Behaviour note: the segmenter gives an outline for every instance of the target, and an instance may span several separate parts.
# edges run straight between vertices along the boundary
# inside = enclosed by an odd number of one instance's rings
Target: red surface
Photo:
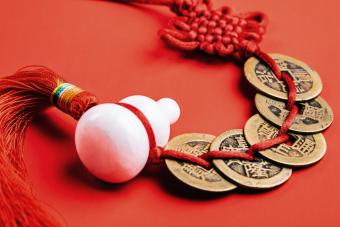
[[[340,162],[339,138],[340,126],[337,119],[340,109],[338,98],[340,81],[338,73],[340,55],[338,23],[338,0],[323,1],[287,0],[283,1],[261,0],[227,2],[238,11],[259,10],[266,12],[270,18],[270,25],[262,45],[263,50],[277,52],[293,56],[306,62],[319,72],[324,82],[323,96],[333,108],[336,118],[332,127],[324,133],[329,146],[325,158],[315,166],[294,172],[290,180],[280,188],[260,193],[238,191],[218,196],[195,192],[183,186],[171,177],[164,168],[149,168],[131,182],[121,185],[110,185],[97,181],[86,172],[77,158],[73,140],[75,121],[54,109],[49,110],[39,116],[29,131],[25,142],[26,162],[38,196],[62,215],[69,226],[210,226],[313,226],[340,226],[339,168]],[[173,135],[189,132],[205,132],[217,135],[226,130],[243,127],[247,119],[254,113],[254,91],[244,78],[240,65],[203,54],[185,54],[166,47],[156,36],[158,29],[165,25],[171,14],[167,9],[159,7],[141,7],[103,1],[58,0],[0,1],[0,75],[12,74],[19,67],[30,64],[42,64],[50,67],[72,82],[96,94],[104,101],[116,101],[131,94],[142,94],[157,98],[169,96],[178,100],[182,109],[181,119],[173,128]],[[220,6],[224,2],[215,0],[215,6]]]

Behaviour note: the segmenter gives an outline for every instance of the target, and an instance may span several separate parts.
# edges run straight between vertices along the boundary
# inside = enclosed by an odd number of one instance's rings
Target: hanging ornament
[[[76,149],[83,164],[94,176],[109,182],[124,182],[136,177],[147,163],[159,164],[163,159],[172,174],[182,182],[197,189],[212,192],[224,192],[234,190],[239,187],[258,189],[266,189],[278,186],[288,180],[292,172],[292,168],[310,165],[319,161],[326,153],[326,142],[321,132],[330,126],[334,117],[330,106],[319,96],[323,87],[319,75],[304,63],[288,56],[277,54],[268,54],[260,49],[259,44],[265,32],[268,19],[265,14],[258,12],[236,14],[227,6],[214,11],[210,0],[130,0],[129,3],[143,3],[168,6],[176,15],[169,23],[168,27],[160,30],[160,37],[168,44],[186,51],[198,49],[207,53],[223,56],[232,56],[245,61],[244,69],[246,78],[259,92],[255,98],[255,103],[261,115],[255,115],[248,120],[244,129],[229,130],[216,137],[212,135],[193,133],[176,136],[168,142],[170,133],[170,125],[176,122],[180,115],[180,108],[174,100],[166,98],[156,101],[144,96],[131,96],[114,103],[101,104],[95,96],[66,81],[50,69],[42,66],[33,66],[22,68],[12,75],[0,79],[0,165],[2,209],[0,211],[0,226],[61,226],[43,208],[34,195],[23,159],[23,143],[26,129],[36,114],[47,107],[54,106],[78,121],[75,136]]]

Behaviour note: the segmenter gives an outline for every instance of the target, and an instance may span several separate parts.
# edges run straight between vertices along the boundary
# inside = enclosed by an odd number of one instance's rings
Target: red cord
[[[137,3],[143,3],[157,5],[167,5],[177,16],[171,19],[167,28],[160,30],[160,36],[166,43],[182,50],[190,50],[199,49],[210,54],[217,54],[223,56],[233,56],[245,60],[252,56],[256,57],[269,66],[278,79],[284,81],[288,88],[288,94],[287,109],[290,111],[280,129],[277,137],[260,142],[251,146],[247,152],[233,151],[210,151],[198,157],[180,152],[176,151],[166,150],[156,146],[155,138],[150,124],[143,114],[137,109],[133,107],[125,105],[124,106],[133,112],[141,120],[147,131],[149,136],[150,150],[150,158],[154,163],[159,161],[159,159],[170,158],[189,162],[200,165],[206,168],[211,166],[208,160],[215,159],[223,159],[236,158],[248,160],[253,160],[255,153],[259,151],[264,150],[285,142],[289,140],[288,130],[293,123],[298,112],[298,108],[295,104],[296,94],[296,88],[293,80],[289,74],[285,72],[281,72],[274,59],[266,53],[260,50],[259,45],[265,32],[268,21],[267,15],[260,12],[251,12],[240,14],[233,13],[232,9],[228,7],[223,7],[214,11],[212,8],[211,0],[127,0],[128,2]]]
[[[137,108],[129,104],[125,103],[115,103],[129,110],[137,116],[142,123],[146,130],[148,137],[149,143],[149,147],[151,151],[155,146],[156,148],[156,140],[155,135],[153,131],[152,127],[150,123],[143,113]]]
[[[291,110],[280,128],[278,136],[274,138],[265,140],[255,144],[250,147],[247,152],[236,152],[216,151],[211,151],[207,153],[202,155],[201,158],[207,159],[217,159],[221,158],[224,159],[237,158],[241,159],[252,160],[255,153],[265,149],[269,149],[275,146],[288,141],[290,136],[287,133],[294,121],[298,112],[298,108],[295,104],[296,92],[296,88],[293,80],[289,74],[284,72],[281,72],[274,59],[267,54],[261,51],[258,51],[252,54],[268,65],[279,79],[281,79],[285,82],[288,87],[288,93],[287,110]]]
[[[129,110],[137,116],[142,123],[146,130],[148,136],[150,152],[149,155],[149,162],[153,163],[154,164],[159,163],[160,159],[170,158],[189,162],[197,164],[205,168],[210,168],[210,163],[207,161],[201,158],[185,153],[177,151],[169,150],[165,150],[162,148],[157,146],[156,144],[156,140],[154,132],[151,125],[149,121],[141,111],[137,108],[129,104],[123,103],[115,103]]]

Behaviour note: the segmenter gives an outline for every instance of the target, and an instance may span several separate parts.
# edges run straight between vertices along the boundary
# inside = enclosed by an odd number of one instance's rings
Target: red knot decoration
[[[212,4],[210,0],[130,0],[127,2],[143,3],[157,5],[167,5],[177,16],[170,20],[167,27],[163,29],[159,32],[162,39],[168,44],[179,49],[186,50],[190,50],[199,49],[210,54],[217,54],[221,56],[233,56],[239,58],[247,58],[259,50],[259,45],[266,30],[268,19],[266,15],[262,12],[234,13],[230,7],[224,6],[216,10],[212,9]]]
[[[212,5],[210,0],[187,1],[175,2],[172,8],[177,15],[169,21],[168,27],[160,30],[161,38],[170,45],[183,50],[190,50],[199,49],[210,54],[217,54],[221,56],[228,56],[232,55],[238,58],[247,57],[259,49],[259,44],[266,29],[268,23],[268,19],[266,15],[260,12],[251,12],[240,14],[234,13],[230,7],[225,6],[215,10],[212,9]]]
[[[217,54],[221,56],[232,56],[242,60],[246,60],[253,56],[258,58],[268,65],[279,80],[283,80],[288,87],[288,92],[287,109],[290,111],[281,128],[278,136],[272,139],[265,140],[253,145],[246,152],[232,151],[234,152],[211,151],[200,156],[196,156],[156,147],[150,149],[150,158],[153,163],[158,163],[160,159],[170,158],[190,162],[201,166],[207,169],[211,167],[209,160],[219,158],[225,159],[236,158],[247,160],[253,160],[256,152],[269,148],[288,141],[290,136],[287,133],[295,118],[298,112],[298,108],[295,104],[296,96],[296,88],[293,80],[290,75],[280,70],[274,59],[260,49],[259,44],[266,29],[268,22],[268,18],[264,13],[258,12],[251,12],[240,14],[235,14],[231,8],[226,6],[216,10],[212,10],[212,4],[210,0],[127,0],[131,3],[138,3],[168,6],[177,16],[170,20],[167,28],[161,29],[159,33],[162,39],[168,44],[182,50],[192,50],[199,49],[209,54]],[[142,120],[143,124],[148,128],[148,122]]]

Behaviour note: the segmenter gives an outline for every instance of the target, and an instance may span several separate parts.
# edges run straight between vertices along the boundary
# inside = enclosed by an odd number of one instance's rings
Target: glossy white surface
[[[143,125],[137,117],[129,110],[121,106],[114,104],[100,104],[86,111],[77,124],[75,136],[75,141],[78,154],[85,167],[95,176],[105,181],[117,183],[127,181],[136,176],[143,168],[146,164],[149,152],[149,145],[147,133]],[[147,117],[154,131],[157,145],[164,146],[168,141],[170,133],[170,123],[178,119],[180,111],[176,102],[169,99],[157,102],[145,96],[131,96],[120,101],[120,102],[127,103],[136,107]]]
[[[164,112],[170,123],[171,124],[175,123],[179,118],[180,114],[180,110],[179,106],[175,100],[168,98],[163,98],[157,101],[157,102],[162,112]]]

